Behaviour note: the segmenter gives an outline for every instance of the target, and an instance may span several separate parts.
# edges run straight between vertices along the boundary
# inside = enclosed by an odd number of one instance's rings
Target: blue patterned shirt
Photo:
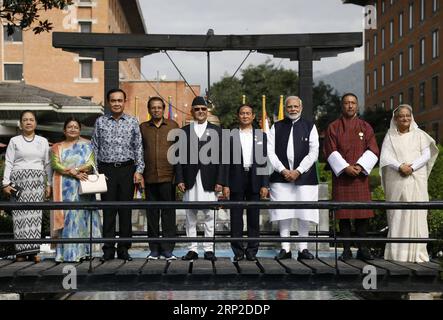
[[[125,162],[130,160],[134,160],[137,172],[143,174],[145,163],[144,165],[142,139],[137,118],[124,114],[117,120],[110,115],[103,115],[96,120],[94,131],[91,142],[96,156],[96,160],[100,162],[112,163],[117,162]]]

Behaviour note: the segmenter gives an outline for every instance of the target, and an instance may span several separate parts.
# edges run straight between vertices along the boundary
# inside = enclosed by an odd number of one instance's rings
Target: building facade
[[[104,63],[88,57],[83,57],[73,53],[63,51],[52,46],[52,32],[77,32],[145,34],[147,31],[138,0],[74,0],[73,4],[62,10],[51,10],[41,12],[41,20],[48,19],[53,25],[52,31],[48,33],[44,32],[35,36],[32,30],[22,31],[18,27],[13,35],[8,36],[6,26],[3,27],[3,34],[0,41],[0,82],[7,83],[23,83],[65,95],[85,99],[97,105],[105,106],[104,87]],[[135,58],[119,62],[119,74],[121,87],[128,92],[129,107],[127,112],[138,117],[140,121],[146,121],[146,103],[150,96],[159,95],[167,99],[171,96],[174,118],[181,126],[185,122],[194,94],[190,88],[186,87],[183,81],[162,81],[156,82],[142,81],[141,66],[141,58]],[[193,86],[194,93],[199,94],[200,86]],[[165,116],[169,116],[167,108]]]
[[[194,92],[197,96],[200,92],[200,86],[198,85],[192,86],[192,90],[188,87],[184,81],[121,81],[121,88],[128,94],[127,112],[130,114],[136,115],[140,123],[148,120],[147,103],[150,97],[159,96],[165,101],[166,106],[164,116],[169,119],[169,108],[168,101],[171,101],[172,114],[171,118],[177,122],[181,126],[185,125],[191,117],[191,113],[190,113],[192,101],[195,97]]]
[[[75,96],[90,100],[97,104],[104,104],[103,90],[104,64],[100,61],[60,50],[52,47],[52,35],[52,31],[62,32],[126,33],[145,34],[146,30],[143,18],[137,0],[74,0],[73,4],[62,10],[53,10],[45,11],[40,14],[42,20],[48,19],[53,25],[53,30],[36,35],[31,30],[25,31],[17,30],[12,36],[8,36],[4,26],[0,44],[0,73],[2,82],[18,82],[23,81],[27,84],[38,86],[42,88],[71,96]],[[140,58],[120,62],[120,79],[140,79]]]
[[[376,9],[376,23],[365,29],[365,108],[381,107],[390,111],[403,102],[413,106],[415,121],[441,144],[443,136],[443,78],[443,66],[442,59],[443,45],[441,39],[443,20],[441,0],[385,0],[369,1],[352,0],[343,2],[361,5],[373,5]]]

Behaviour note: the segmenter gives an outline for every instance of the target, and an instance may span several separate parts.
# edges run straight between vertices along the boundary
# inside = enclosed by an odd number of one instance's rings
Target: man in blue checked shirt
[[[101,196],[103,201],[132,201],[135,187],[144,188],[143,174],[144,166],[142,140],[137,119],[124,113],[126,101],[126,93],[120,89],[111,89],[107,94],[107,100],[111,113],[99,117],[96,121],[92,138],[92,144],[98,164],[99,172],[106,174],[108,191]],[[117,212],[119,217],[119,237],[131,237],[132,233],[131,214],[131,209],[105,209],[103,216],[103,237],[108,238],[114,238]],[[117,255],[119,259],[129,261],[133,260],[127,252],[132,243],[119,243],[117,247]],[[106,242],[103,247],[104,254],[102,260],[107,261],[115,258],[115,242]]]

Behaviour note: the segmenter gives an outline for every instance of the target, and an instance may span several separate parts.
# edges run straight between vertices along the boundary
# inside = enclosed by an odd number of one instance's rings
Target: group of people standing
[[[54,201],[90,201],[92,195],[79,195],[78,185],[97,166],[99,172],[106,174],[108,190],[100,198],[106,201],[129,201],[133,199],[134,189],[146,189],[147,201],[175,201],[176,187],[183,193],[183,201],[217,201],[219,193],[233,201],[255,201],[269,197],[273,201],[318,201],[318,181],[316,165],[319,155],[319,135],[315,125],[302,117],[302,100],[296,96],[288,96],[285,102],[286,118],[273,125],[268,135],[254,128],[255,112],[253,106],[246,104],[240,106],[237,111],[239,127],[231,131],[228,151],[224,149],[222,128],[208,122],[208,106],[204,97],[196,97],[192,103],[191,113],[194,121],[180,129],[176,121],[164,118],[165,102],[159,97],[151,97],[146,105],[152,119],[139,125],[137,119],[125,113],[126,93],[120,89],[113,89],[106,94],[110,112],[97,119],[91,142],[80,137],[81,123],[73,117],[64,123],[65,141],[54,144],[50,150],[46,139],[35,134],[37,116],[31,111],[23,112],[20,119],[22,134],[11,139],[7,149],[3,185],[4,192],[16,200],[23,202],[42,201],[51,195]],[[427,180],[438,153],[435,141],[414,123],[411,106],[401,105],[394,110],[390,128],[386,136],[380,153],[371,126],[357,116],[358,100],[353,93],[342,96],[342,116],[330,124],[325,133],[324,154],[333,176],[332,199],[336,201],[370,201],[369,174],[380,159],[380,172],[387,201],[428,201]],[[97,212],[88,210],[55,210],[51,212],[51,236],[63,238],[88,238],[91,220],[94,237],[115,238],[117,214],[120,237],[130,238],[132,234],[131,209],[103,209],[103,229]],[[388,210],[389,237],[428,238],[427,210]],[[270,220],[278,222],[280,237],[289,238],[293,220],[297,219],[299,236],[308,238],[310,225],[319,223],[318,209],[271,209]],[[235,262],[244,259],[255,261],[259,247],[259,241],[238,241],[243,235],[243,208],[230,209],[232,246]],[[148,237],[157,238],[161,236],[171,238],[176,237],[176,217],[174,209],[148,209]],[[368,219],[374,216],[373,210],[359,209],[344,209],[336,212],[342,237],[350,237],[353,219],[358,237],[366,237]],[[42,215],[41,211],[13,210],[14,238],[40,238]],[[420,262],[429,261],[426,244],[408,243],[387,243],[384,257],[390,260]],[[57,244],[56,249],[56,261],[81,261],[89,256],[89,246],[84,244]],[[103,245],[103,260],[120,259],[131,261],[129,253],[130,240],[117,243],[107,242]],[[151,241],[149,259],[175,259],[173,242]],[[259,238],[259,209],[249,208],[247,212],[247,236],[253,238]],[[39,245],[16,245],[18,262],[27,259],[38,260]],[[186,209],[186,233],[188,237],[197,237],[197,209]],[[205,237],[214,237],[214,210],[203,209]],[[297,242],[297,259],[315,259],[305,242]],[[283,241],[276,259],[292,259],[291,243]],[[191,242],[182,260],[198,260],[198,243]],[[366,243],[358,242],[357,258],[369,260],[373,257]],[[214,242],[204,242],[204,259],[216,261]],[[340,260],[353,259],[350,242],[344,242]],[[175,144],[184,155],[175,163],[171,163],[171,149]],[[167,138],[176,129],[182,133],[175,140]],[[203,151],[209,160],[198,157]],[[227,151],[229,162],[224,160]]]

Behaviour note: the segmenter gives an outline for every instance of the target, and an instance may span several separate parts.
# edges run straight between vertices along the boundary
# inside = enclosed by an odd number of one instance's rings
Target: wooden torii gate
[[[119,61],[125,60],[129,58],[138,58],[165,50],[203,52],[208,52],[230,50],[255,50],[261,53],[272,55],[277,58],[287,58],[293,61],[299,61],[299,94],[303,102],[305,116],[312,121],[313,115],[313,61],[328,57],[334,57],[341,53],[352,51],[362,45],[362,33],[323,33],[301,34],[273,34],[251,35],[215,35],[211,34],[203,35],[151,34],[121,34],[53,32],[53,47],[76,53],[84,57],[92,57],[99,61],[104,61],[105,83],[104,88],[105,94],[109,89],[119,87]]]

